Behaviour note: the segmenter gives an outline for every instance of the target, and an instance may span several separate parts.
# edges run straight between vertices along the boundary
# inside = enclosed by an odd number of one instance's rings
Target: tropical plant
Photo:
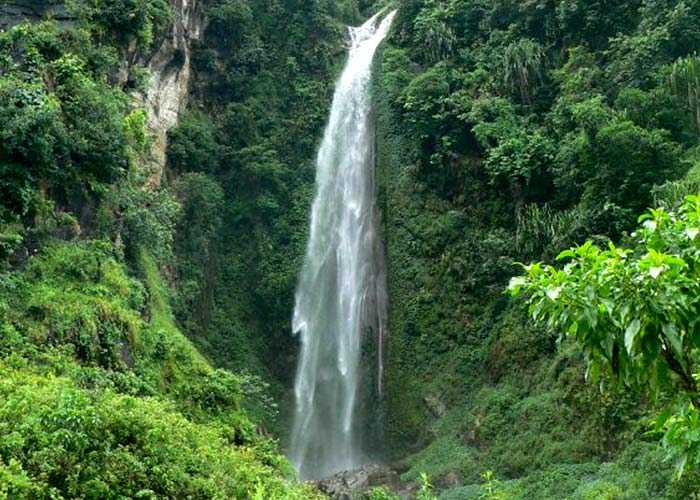
[[[668,81],[668,85],[672,92],[686,104],[694,118],[700,133],[700,57],[694,55],[688,57],[682,58],[673,63]]]
[[[679,470],[700,465],[700,438],[695,439],[695,433],[700,433],[700,393],[697,380],[698,366],[697,357],[700,341],[700,196],[689,196],[679,212],[655,209],[640,218],[642,225],[632,236],[633,247],[625,248],[609,243],[608,249],[602,249],[590,242],[561,253],[557,260],[568,262],[562,267],[534,264],[525,267],[525,275],[513,278],[508,289],[514,297],[525,293],[532,317],[566,336],[574,338],[583,350],[588,366],[588,378],[593,381],[616,382],[645,391],[668,407],[657,422],[657,428],[666,430],[665,442],[678,461]]]
[[[536,41],[524,38],[506,46],[503,56],[503,72],[505,85],[513,92],[519,93],[520,97],[523,102],[528,104],[532,102],[533,93],[536,86],[541,80],[543,76],[544,53],[543,49]]]
[[[419,500],[437,500],[437,497],[433,493],[433,487],[427,474],[421,472],[419,482],[419,489],[416,498]]]
[[[503,491],[501,483],[494,475],[493,471],[487,471],[482,474],[482,478],[484,482],[482,486],[482,492],[478,500],[505,500],[508,498],[507,494]]]
[[[425,7],[414,20],[414,27],[416,40],[421,47],[427,61],[430,62],[435,62],[447,56],[451,53],[457,42],[456,36],[452,28],[449,23],[454,14],[452,13],[449,3],[432,0],[428,0]]]

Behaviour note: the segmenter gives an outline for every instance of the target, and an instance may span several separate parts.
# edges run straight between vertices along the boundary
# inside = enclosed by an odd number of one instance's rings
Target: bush
[[[182,118],[179,125],[169,132],[168,155],[168,164],[177,172],[200,172],[212,174],[217,172],[222,154],[222,147],[218,142],[216,129],[211,121],[206,115],[199,113],[189,113]]]
[[[132,149],[137,146],[127,134],[125,124],[128,111],[126,94],[106,83],[106,76],[112,69],[111,49],[95,46],[79,31],[60,31],[53,22],[36,24],[20,24],[0,33],[0,63],[3,69],[0,79],[0,119],[4,123],[0,143],[0,206],[14,215],[27,218],[33,215],[37,198],[49,197],[61,208],[77,211],[106,192],[108,185],[122,179],[129,168]]]
[[[698,439],[700,395],[696,380],[697,367],[693,354],[700,340],[694,327],[699,290],[696,278],[699,266],[697,237],[700,233],[700,196],[689,196],[677,213],[656,208],[640,218],[642,225],[632,236],[633,248],[618,247],[611,243],[603,250],[589,241],[581,246],[562,252],[557,260],[570,260],[563,268],[534,264],[526,267],[524,276],[513,278],[509,289],[514,296],[525,292],[532,317],[576,340],[584,352],[588,366],[588,376],[595,381],[605,381],[643,390],[667,407],[656,422],[656,429],[665,431],[664,443],[676,460],[681,475],[687,466],[692,469],[700,466],[700,437]]]
[[[13,307],[9,317],[10,323],[29,340],[40,345],[61,345],[68,344],[74,347],[76,356],[84,362],[114,369],[126,368],[127,360],[124,355],[131,347],[138,344],[142,321],[138,311],[144,307],[143,289],[138,282],[126,276],[122,266],[116,261],[107,244],[98,242],[51,245],[32,258],[23,273],[14,275],[3,283],[0,292]]]
[[[119,496],[135,498],[189,497],[200,498],[315,498],[314,492],[281,478],[280,470],[268,465],[273,457],[248,448],[232,446],[230,429],[216,424],[195,424],[187,420],[169,405],[153,399],[139,399],[106,391],[97,393],[81,390],[65,378],[47,377],[31,372],[12,369],[3,363],[0,367],[0,477],[5,493],[12,498],[35,498],[39,497],[72,498],[78,497],[101,498]]]
[[[69,10],[78,16],[83,22],[95,27],[99,36],[109,40],[114,37],[119,43],[126,44],[133,38],[145,48],[149,48],[157,37],[166,27],[172,16],[172,10],[167,0],[119,0],[107,2],[102,2],[98,0],[68,0]]]

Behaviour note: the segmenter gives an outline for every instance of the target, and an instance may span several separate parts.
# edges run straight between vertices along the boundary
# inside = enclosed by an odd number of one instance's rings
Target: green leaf
[[[649,269],[649,273],[653,279],[657,279],[659,277],[662,272],[664,272],[665,268],[664,266],[654,266]]]
[[[680,457],[676,463],[676,477],[679,478],[682,476],[685,470],[688,457],[685,453],[680,456]]]
[[[508,291],[514,295],[518,295],[523,287],[527,284],[527,279],[523,276],[517,276],[510,279],[508,287]]]
[[[674,324],[670,323],[665,323],[662,327],[663,332],[666,337],[669,341],[675,353],[682,356],[682,341],[679,334],[678,330]]]
[[[625,346],[627,351],[631,356],[633,346],[635,339],[641,328],[641,323],[639,319],[635,318],[628,326],[625,332]]]
[[[576,254],[574,250],[568,249],[570,250],[565,250],[560,253],[556,258],[556,260],[563,260],[567,258],[575,258]]]
[[[549,299],[553,301],[556,301],[559,297],[562,291],[563,287],[562,286],[558,286],[556,287],[548,287],[546,290],[546,294]]]

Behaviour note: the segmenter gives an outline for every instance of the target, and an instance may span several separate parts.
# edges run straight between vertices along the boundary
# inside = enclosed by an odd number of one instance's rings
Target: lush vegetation
[[[661,414],[657,426],[666,429],[665,441],[674,455],[678,455],[678,472],[682,474],[687,466],[694,468],[700,461],[696,436],[700,420],[697,413],[700,402],[696,378],[697,322],[697,276],[698,258],[697,237],[700,232],[700,197],[690,196],[677,214],[658,209],[643,217],[643,226],[632,235],[635,246],[629,249],[615,246],[612,242],[606,251],[589,242],[579,247],[561,253],[557,260],[573,259],[561,269],[537,264],[528,267],[526,276],[513,278],[510,287],[513,294],[520,294],[524,290],[529,292],[530,311],[535,320],[547,319],[550,327],[572,336],[583,347],[588,367],[588,377],[593,381],[619,381],[627,386],[648,392],[653,398],[667,401],[671,407]]]
[[[148,71],[136,64],[155,49],[169,29],[174,15],[169,2],[158,0],[106,2],[67,1],[60,20],[26,21],[0,32],[0,116],[3,122],[0,152],[0,498],[315,498],[318,493],[295,482],[293,471],[263,427],[277,412],[264,382],[251,374],[256,367],[234,358],[227,366],[233,370],[215,369],[183,333],[208,309],[200,305],[199,296],[213,292],[201,283],[203,263],[215,257],[222,220],[223,190],[208,177],[204,154],[197,158],[197,168],[174,168],[177,179],[158,187],[146,162],[151,144],[145,112],[130,93],[148,84]],[[196,118],[182,121],[189,144],[173,139],[173,164],[200,146],[199,137],[185,127],[200,125]]]
[[[160,185],[146,166],[151,145],[146,114],[131,94],[147,86],[149,73],[142,65],[166,36],[176,15],[166,0],[69,0],[58,19],[20,23],[0,32],[0,415],[0,498],[94,497],[313,498],[317,493],[296,483],[272,436],[283,439],[297,348],[289,327],[295,281],[303,252],[314,177],[313,160],[344,51],[344,23],[356,23],[383,5],[400,8],[390,37],[379,53],[374,82],[377,125],[377,172],[387,254],[391,303],[384,400],[375,402],[377,421],[368,422],[388,461],[401,458],[402,480],[421,498],[688,498],[700,489],[700,396],[697,385],[697,273],[700,202],[692,195],[700,191],[700,3],[696,0],[531,0],[400,0],[394,1],[208,0],[199,6],[207,20],[201,40],[192,41],[190,106],[168,136],[167,166]],[[367,498],[395,498],[387,488],[376,488]]]
[[[313,497],[314,493],[292,485],[290,468],[276,452],[274,444],[256,433],[256,428],[243,410],[249,397],[257,400],[259,387],[253,379],[212,368],[180,333],[172,320],[154,262],[144,255],[138,264],[140,279],[129,276],[106,242],[56,243],[44,247],[20,272],[4,275],[0,281],[2,320],[0,406],[0,481],[2,494],[10,498],[140,497],[147,498],[178,497],[184,494],[202,498],[266,498]]]
[[[203,42],[193,54],[195,100],[177,128],[171,132],[168,160],[178,198],[183,204],[185,214],[176,233],[175,250],[178,287],[176,315],[203,351],[211,355],[218,365],[231,368],[243,366],[267,380],[283,411],[293,408],[288,392],[295,369],[296,341],[289,333],[295,283],[305,246],[309,210],[313,189],[315,152],[329,108],[336,75],[344,61],[344,22],[358,22],[360,5],[353,1],[259,1],[219,0],[206,6],[209,23]],[[266,422],[267,427],[279,431],[282,420]]]
[[[610,330],[611,317],[584,332],[579,313],[590,314],[599,304],[593,296],[573,309],[574,290],[585,296],[588,278],[598,277],[602,288],[614,285],[585,266],[571,283],[571,299],[537,312],[550,318],[555,329],[528,321],[523,300],[503,295],[510,278],[519,272],[516,262],[545,261],[554,277],[564,270],[553,260],[563,250],[591,239],[594,245],[631,245],[639,214],[659,203],[673,210],[697,189],[697,62],[699,5],[693,1],[547,2],[405,0],[397,3],[401,7],[375,79],[378,122],[378,165],[384,211],[392,306],[387,354],[386,435],[396,457],[423,448],[409,458],[405,480],[416,480],[426,471],[446,498],[490,498],[485,488],[496,480],[502,498],[685,498],[697,489],[696,467],[686,467],[686,474],[678,480],[649,418],[687,392],[673,372],[651,399],[654,372],[636,377],[638,384],[592,384],[585,372],[604,372],[600,349],[625,349],[624,330]],[[647,330],[641,328],[633,353],[616,358],[614,368],[626,383],[648,368],[664,366],[664,353],[641,345]],[[643,310],[632,296],[624,297],[619,289],[601,288],[594,292],[622,308],[625,304],[661,329],[662,314],[677,314],[653,301]],[[688,405],[668,421],[666,441],[683,456],[691,442]],[[559,332],[578,321],[580,331],[557,341]],[[693,381],[691,365],[678,369]],[[679,333],[687,350],[694,342]],[[676,250],[653,249],[676,256]],[[538,301],[546,289],[538,286]]]

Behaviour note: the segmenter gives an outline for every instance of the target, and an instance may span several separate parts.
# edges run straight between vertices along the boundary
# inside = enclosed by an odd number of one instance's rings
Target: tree
[[[173,15],[172,9],[166,0],[116,0],[109,2],[102,2],[98,0],[70,0],[67,4],[69,11],[91,27],[100,38],[114,38],[121,43],[127,43],[134,39],[141,45],[147,48],[151,46],[158,36],[166,27]]]
[[[522,39],[517,42],[509,44],[505,49],[503,57],[503,76],[505,85],[511,92],[520,94],[521,101],[526,104],[531,104],[535,86],[542,78],[542,71],[544,64],[544,51],[538,43],[528,39]]]
[[[687,106],[694,116],[699,132],[700,130],[700,57],[695,56],[679,59],[672,65],[668,83],[669,87],[673,94],[686,103]]]
[[[700,392],[697,381],[700,340],[700,195],[688,197],[678,213],[656,208],[640,218],[642,225],[632,236],[634,247],[622,248],[610,243],[606,251],[590,242],[562,253],[557,260],[569,260],[563,268],[535,264],[525,267],[525,275],[513,278],[508,288],[514,297],[526,293],[531,317],[576,340],[583,350],[588,364],[588,377],[593,380],[615,381],[644,390],[666,405],[657,422],[658,428],[667,431],[664,440],[672,454],[677,457],[680,473],[689,464],[700,466]]]
[[[450,7],[434,0],[428,0],[425,7],[415,19],[414,26],[416,41],[422,49],[426,61],[433,62],[439,61],[449,55],[458,41],[449,23],[450,19],[455,16]]]

